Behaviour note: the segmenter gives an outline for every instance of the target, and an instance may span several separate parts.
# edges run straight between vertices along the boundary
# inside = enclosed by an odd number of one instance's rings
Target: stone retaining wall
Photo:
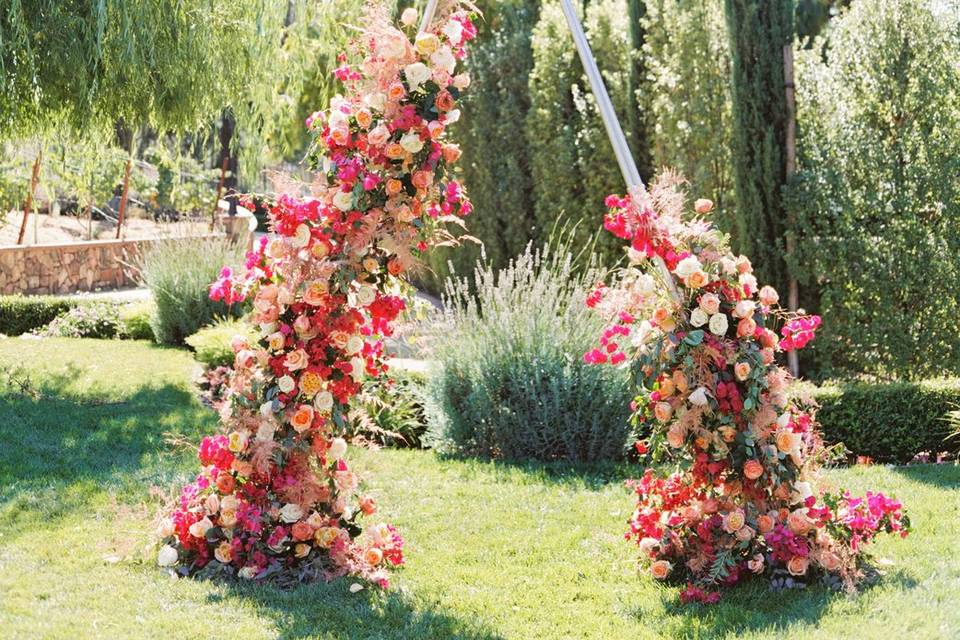
[[[142,244],[154,242],[170,242],[176,239],[162,240],[110,240],[61,244],[0,247],[0,294],[67,294],[84,291],[121,288],[134,285],[120,261],[129,262]]]

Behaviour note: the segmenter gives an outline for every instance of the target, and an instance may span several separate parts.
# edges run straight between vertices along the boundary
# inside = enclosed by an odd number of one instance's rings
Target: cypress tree
[[[627,0],[631,48],[631,62],[628,87],[627,136],[641,177],[645,183],[650,181],[654,171],[651,146],[647,129],[649,122],[640,108],[640,94],[643,90],[648,73],[644,48],[646,37],[644,22],[647,13],[645,0]]]
[[[789,228],[781,192],[786,180],[785,147],[788,110],[785,91],[783,49],[793,38],[794,0],[726,0],[725,8],[732,62],[731,81],[733,131],[732,158],[736,207],[733,240],[734,249],[754,259],[758,279],[775,285],[782,294],[787,292],[788,275],[785,259],[785,236]]]

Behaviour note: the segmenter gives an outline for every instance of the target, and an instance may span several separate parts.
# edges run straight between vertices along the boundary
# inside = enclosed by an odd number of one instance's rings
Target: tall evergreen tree
[[[626,132],[641,178],[646,182],[650,181],[654,172],[652,153],[648,128],[651,122],[640,107],[640,95],[648,81],[648,70],[644,48],[646,40],[645,20],[647,12],[645,0],[627,0],[631,48],[631,63],[628,88],[629,101],[627,112]]]
[[[782,190],[786,180],[785,144],[788,113],[784,77],[784,46],[792,43],[795,0],[726,0],[725,8],[732,62],[731,81],[733,128],[733,164],[736,208],[733,242],[735,249],[754,258],[759,280],[773,283],[782,293],[787,291],[788,276],[785,258],[785,237],[789,227],[782,199]]]

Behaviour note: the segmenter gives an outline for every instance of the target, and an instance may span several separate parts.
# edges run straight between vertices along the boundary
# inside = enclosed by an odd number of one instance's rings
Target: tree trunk
[[[86,208],[87,226],[87,237],[88,241],[93,241],[93,224],[92,213],[93,205],[92,201],[87,204]]]
[[[132,156],[128,156],[128,158],[125,169],[121,198],[119,208],[116,238],[120,240],[121,233],[125,218],[125,214],[128,200],[129,184],[129,180],[132,167]]]
[[[787,112],[785,143],[785,158],[786,180],[788,184],[796,170],[796,120],[793,51],[793,43],[789,42],[783,47],[784,71],[784,78]],[[788,309],[792,312],[797,312],[799,305],[799,291],[797,278],[790,274],[788,266]],[[788,225],[785,244],[787,256],[792,258],[795,248],[795,221],[792,212],[787,211],[787,219]],[[800,373],[798,353],[794,350],[788,353],[788,364],[791,374],[795,377],[799,377]]]
[[[17,242],[18,245],[23,243],[26,231],[29,214],[33,207],[34,194],[39,175],[43,152],[42,148],[38,153],[33,166],[29,191],[26,198],[23,210],[23,216]]]

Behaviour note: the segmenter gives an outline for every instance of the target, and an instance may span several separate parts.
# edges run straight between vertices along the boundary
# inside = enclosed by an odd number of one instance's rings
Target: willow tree
[[[725,7],[731,58],[732,134],[732,159],[736,208],[733,237],[734,249],[753,258],[759,280],[774,284],[783,293],[787,293],[786,238],[789,227],[781,193],[787,178],[785,150],[789,117],[784,70],[784,47],[793,41],[794,0],[726,0]]]

